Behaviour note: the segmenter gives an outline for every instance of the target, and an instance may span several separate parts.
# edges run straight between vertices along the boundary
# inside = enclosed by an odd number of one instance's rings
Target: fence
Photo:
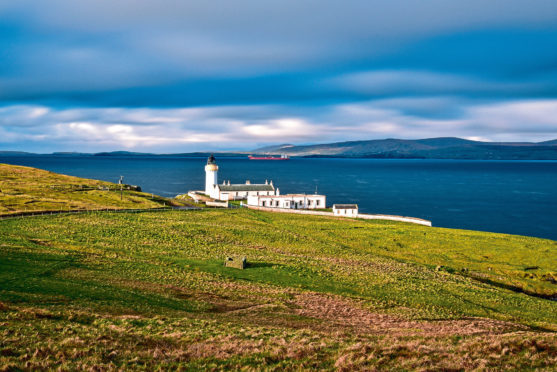
[[[187,210],[197,210],[202,209],[195,207],[162,207],[158,208],[136,209],[119,209],[113,208],[91,209],[67,210],[36,211],[23,212],[19,212],[10,214],[4,214],[0,215],[0,220],[8,219],[13,218],[23,218],[28,217],[48,215],[67,214],[82,214],[102,212],[123,213],[137,213],[158,211]]]
[[[229,206],[229,204],[226,200],[225,202],[219,201],[206,201],[205,204],[209,207],[213,207],[228,208]]]

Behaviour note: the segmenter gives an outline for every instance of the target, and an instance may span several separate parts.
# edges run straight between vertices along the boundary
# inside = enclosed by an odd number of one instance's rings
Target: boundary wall
[[[274,208],[255,206],[246,205],[247,208],[251,209],[271,212],[315,215],[346,218],[354,218],[383,220],[387,220],[411,223],[427,226],[433,226],[431,221],[413,217],[397,216],[392,215],[370,214],[359,214],[355,216],[351,217],[347,216],[336,216],[331,212],[316,211],[304,210],[288,209],[282,208]]]
[[[90,214],[100,212],[125,213],[136,213],[160,211],[185,210],[199,210],[202,208],[194,207],[173,207],[169,206],[167,207],[161,207],[138,209],[123,209],[113,208],[91,209],[74,209],[42,211],[30,211],[16,212],[8,214],[0,214],[0,220],[29,217],[50,215],[71,214]]]
[[[181,210],[199,210],[203,208],[191,207],[164,207],[160,208],[134,209],[114,209],[110,208],[81,210],[63,210],[37,211],[19,212],[8,214],[0,214],[0,220],[18,218],[47,215],[68,214],[77,213],[82,214],[100,212],[127,213],[136,213],[158,211]],[[381,215],[359,214],[353,217],[345,216],[336,216],[331,212],[301,210],[278,208],[272,208],[246,205],[247,208],[251,209],[271,212],[327,216],[331,217],[350,218],[372,219],[383,220],[388,220],[411,223],[427,226],[432,226],[431,221],[412,217],[397,216],[389,215]]]

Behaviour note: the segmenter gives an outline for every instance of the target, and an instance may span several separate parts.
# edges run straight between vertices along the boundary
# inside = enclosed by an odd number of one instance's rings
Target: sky
[[[164,153],[203,151],[247,150],[270,144],[302,144],[390,138],[410,139],[452,136],[485,141],[541,141],[557,139],[557,0],[345,0],[341,1],[315,0],[214,0],[210,1],[184,0],[0,0],[0,150],[41,152],[68,151],[90,152],[119,150]]]

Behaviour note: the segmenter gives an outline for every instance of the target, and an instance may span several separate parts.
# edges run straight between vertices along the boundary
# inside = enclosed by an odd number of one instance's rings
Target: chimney
[[[272,187],[273,185],[273,181],[271,179],[270,184]]]
[[[265,180],[265,185],[268,185],[268,180]]]
[[[280,192],[278,186],[275,190],[275,195],[279,196],[280,194]]]
[[[250,180],[246,180],[246,185],[250,185],[251,184]]]
[[[228,180],[228,186],[230,186],[230,180]]]

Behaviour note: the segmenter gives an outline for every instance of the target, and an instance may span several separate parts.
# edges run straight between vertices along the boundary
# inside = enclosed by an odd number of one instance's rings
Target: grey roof
[[[236,191],[234,192],[243,191],[274,191],[274,186],[269,184],[232,184],[230,185],[217,185],[220,191]]]
[[[357,204],[334,204],[333,207],[335,209],[358,209],[358,208]]]

